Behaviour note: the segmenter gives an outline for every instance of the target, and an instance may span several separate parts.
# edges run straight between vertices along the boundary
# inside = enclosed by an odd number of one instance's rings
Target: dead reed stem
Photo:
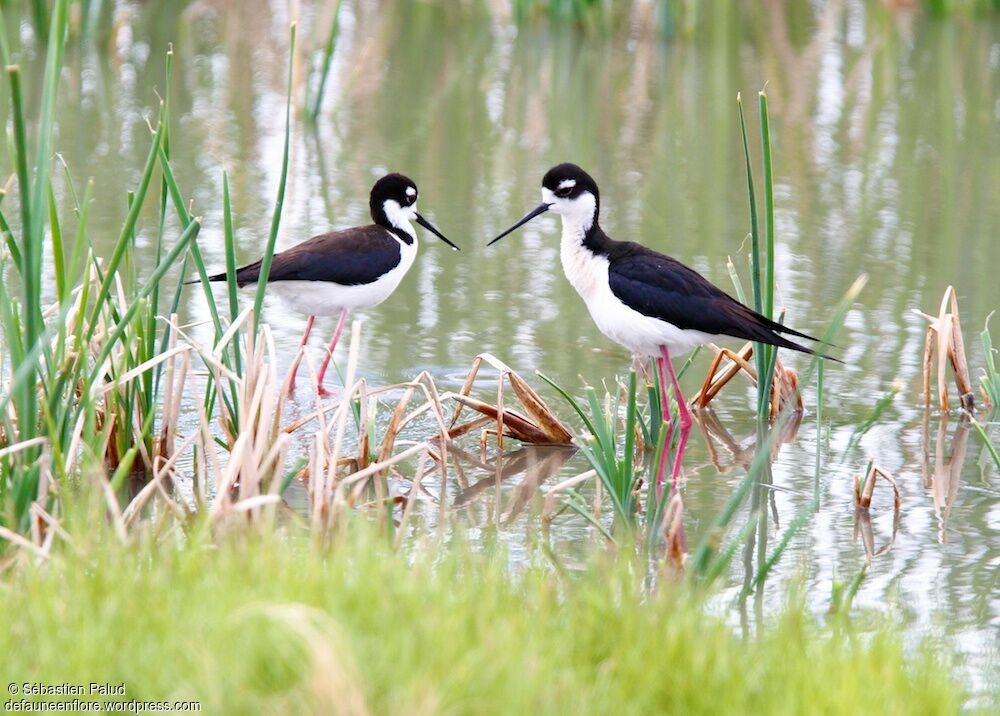
[[[949,402],[947,378],[947,366],[950,361],[961,408],[971,412],[975,409],[974,393],[970,379],[960,321],[959,309],[954,288],[948,285],[942,298],[938,315],[934,316],[915,310],[914,312],[929,322],[925,339],[923,358],[923,390],[925,407],[929,408],[931,400],[931,384],[935,353],[937,358],[936,364],[937,386],[940,410],[946,413],[949,409]]]

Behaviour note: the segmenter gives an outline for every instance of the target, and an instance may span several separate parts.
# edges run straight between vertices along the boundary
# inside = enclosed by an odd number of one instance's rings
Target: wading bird
[[[784,333],[808,340],[816,339],[762,316],[722,291],[695,271],[676,260],[637,243],[617,241],[607,236],[598,224],[600,196],[596,181],[576,164],[566,163],[551,168],[542,179],[542,203],[489,243],[494,243],[534,218],[550,210],[562,216],[561,261],[565,275],[583,299],[597,327],[604,335],[637,355],[654,358],[664,391],[669,377],[678,407],[680,438],[671,478],[675,487],[692,421],[670,360],[719,337],[729,336],[809,353],[815,352],[780,335]],[[671,424],[669,405],[664,399],[662,409],[665,424]],[[658,485],[662,481],[667,450],[658,468]]]
[[[391,173],[378,180],[371,190],[369,207],[374,224],[321,234],[274,255],[267,280],[267,290],[279,296],[293,310],[309,316],[299,349],[306,345],[316,316],[339,316],[336,328],[317,375],[317,390],[321,396],[328,394],[323,384],[326,371],[350,311],[378,306],[392,294],[414,262],[417,251],[417,235],[410,222],[414,221],[455,249],[459,248],[416,211],[418,192],[415,182],[401,174]],[[243,287],[258,283],[261,265],[259,260],[236,270],[237,285]],[[226,281],[226,273],[219,273],[208,278],[212,282]],[[297,361],[290,382],[294,388]]]

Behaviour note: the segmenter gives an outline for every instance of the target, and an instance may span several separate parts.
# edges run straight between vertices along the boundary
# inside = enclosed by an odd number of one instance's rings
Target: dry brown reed
[[[975,400],[967,363],[961,327],[957,298],[953,286],[948,286],[942,298],[938,314],[933,316],[917,310],[913,312],[928,321],[923,358],[923,390],[925,405],[928,409],[931,402],[931,391],[932,375],[936,361],[937,385],[940,409],[944,412],[949,411],[949,403],[947,373],[947,364],[951,364],[955,383],[961,407],[971,412],[975,407]]]
[[[691,406],[699,409],[707,407],[725,386],[738,374],[743,374],[753,385],[757,384],[757,373],[755,367],[750,362],[753,356],[753,344],[748,342],[737,352],[711,345],[716,354],[713,360],[700,390],[690,401]],[[804,410],[801,395],[798,390],[798,376],[794,370],[785,366],[777,356],[771,385],[769,414],[772,419],[778,415],[789,401],[794,401],[794,412],[800,413]]]
[[[878,478],[881,478],[891,486],[894,492],[894,510],[899,511],[901,503],[901,496],[895,480],[889,472],[877,466],[870,461],[863,478],[856,474],[854,478],[854,503],[856,508],[860,510],[869,510]]]
[[[505,435],[527,443],[540,444],[568,445],[572,443],[572,434],[541,398],[520,375],[494,356],[485,353],[477,356],[474,361],[460,392],[452,397],[458,404],[450,424],[453,434],[460,434],[489,423],[477,420],[459,426],[455,426],[464,407],[468,407],[479,412],[491,422],[495,423],[495,428],[483,430],[482,439],[484,445],[488,434],[496,435],[498,447],[502,448]],[[494,406],[468,397],[484,362],[500,372],[497,384],[497,401]],[[504,408],[504,383],[509,383],[526,415]]]

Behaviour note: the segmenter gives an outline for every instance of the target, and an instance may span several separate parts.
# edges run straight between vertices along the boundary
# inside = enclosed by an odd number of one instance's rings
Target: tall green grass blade
[[[26,234],[30,241],[30,265],[38,274],[25,276],[25,281],[32,281],[32,297],[37,302],[35,315],[33,315],[34,325],[27,325],[29,344],[41,330],[41,278],[42,246],[44,239],[45,213],[42,209],[48,189],[51,159],[51,142],[67,27],[67,12],[68,0],[56,0],[52,15],[48,38],[48,44],[37,141],[31,216],[30,227]]]
[[[878,399],[872,410],[864,420],[854,429],[844,450],[844,456],[857,445],[860,441],[874,426],[878,424],[882,416],[885,412],[893,403],[896,397],[902,388],[901,384],[895,384]]]
[[[323,59],[318,86],[309,110],[308,117],[311,122],[315,122],[319,116],[327,82],[332,63],[332,59],[335,51],[337,38],[339,33],[339,18],[342,0],[337,0],[333,9],[331,24],[325,45]]]
[[[168,44],[165,60],[164,86],[162,120],[165,125],[161,153],[169,159],[170,153],[170,121],[173,51],[172,44]],[[170,193],[165,176],[161,180],[159,210],[159,219],[157,229],[155,255],[156,266],[162,261],[164,239],[166,228]],[[160,300],[160,289],[157,285],[152,293],[150,302],[153,310],[148,312],[147,319],[145,351],[150,356],[156,349],[156,323],[159,312]],[[159,389],[159,381],[164,366],[160,365],[151,373],[146,373],[143,378],[147,398],[151,403],[155,402]],[[164,331],[164,338],[169,342],[170,325]]]
[[[737,98],[738,112],[746,169],[751,228],[751,283],[753,298],[753,307],[759,314],[763,309],[763,296],[761,286],[760,241],[759,224],[756,196],[748,137],[741,97],[738,93]],[[766,353],[762,350],[763,344],[757,343],[754,349],[755,365],[758,376],[764,376],[766,369]],[[762,381],[758,379],[758,393],[757,410],[758,416],[762,415],[765,402],[763,398],[765,394],[761,389],[763,385]]]
[[[21,366],[24,362],[24,348],[20,326],[15,310],[16,305],[7,290],[6,281],[0,279],[0,315],[5,335],[5,346],[9,354],[9,359],[12,366]],[[13,382],[8,385],[7,396],[15,394]],[[0,278],[6,269],[4,262],[0,262]],[[13,432],[9,428],[5,431],[7,436],[12,436]],[[6,411],[0,411],[0,416],[7,417]]]
[[[583,422],[588,432],[592,435],[597,435],[597,429],[594,424],[577,401],[565,390],[551,379],[540,372],[535,372],[538,376],[555,390],[574,410]]]
[[[991,456],[998,471],[1000,471],[1000,455],[992,443],[989,436],[981,423],[970,417],[971,422],[984,444],[986,449]]]
[[[760,313],[763,309],[761,287],[760,239],[755,187],[747,132],[742,103],[741,95],[737,94],[737,102],[741,133],[745,159],[751,227],[751,280],[753,292],[753,308]]]
[[[227,284],[230,315],[230,322],[235,321],[239,313],[238,290],[236,275],[237,266],[236,261],[235,238],[228,174],[223,172],[223,204],[224,238]],[[238,341],[232,341],[234,359],[237,373],[241,373],[241,353]]]
[[[614,537],[586,506],[586,501],[580,493],[575,490],[569,489],[565,491],[568,499],[566,504],[578,514],[585,519],[600,532],[610,544],[617,544],[617,540]]]
[[[767,97],[765,91],[759,91],[759,100],[762,158],[763,164],[765,231],[764,236],[765,242],[766,260],[763,281],[762,313],[768,318],[774,318],[774,301],[775,279],[774,253],[775,231],[772,161],[767,102]]]
[[[764,582],[767,576],[780,559],[791,540],[807,523],[815,510],[815,505],[811,503],[799,511],[785,530],[781,539],[767,558],[759,567],[749,588],[753,591]]]
[[[21,253],[7,219],[4,213],[0,209],[0,233],[2,233],[9,253],[18,272],[21,273],[22,269],[21,267],[22,263]]]
[[[613,427],[609,427],[608,422],[605,418],[595,388],[588,386],[586,392],[589,405],[597,432],[594,437],[603,454],[605,465],[610,464],[614,459],[614,453],[616,448],[613,435]],[[609,420],[615,420],[614,415]]]
[[[236,274],[237,267],[236,260],[235,241],[228,173],[223,171],[223,202],[224,240],[227,282],[230,316],[230,320],[234,321],[239,313]]]
[[[46,29],[49,24],[48,13],[48,9],[46,0],[31,0],[32,19],[34,26],[36,37],[41,44],[48,42],[51,38],[46,33]]]
[[[25,108],[21,83],[21,71],[19,66],[9,66],[7,70],[11,91],[12,121],[12,140],[11,147],[14,154],[15,170],[17,175],[20,201],[21,229],[24,255],[28,253],[28,232],[32,222],[30,178],[29,174]],[[33,269],[33,263],[23,263],[34,255],[19,260],[19,269],[22,275],[22,281]],[[25,283],[23,300],[27,302],[30,298],[30,286]],[[31,306],[24,306],[22,310],[29,311]]]
[[[3,10],[3,3],[0,1],[0,59],[5,67],[12,64],[12,57],[11,52],[7,38],[7,28]]]
[[[79,196],[69,168],[63,163],[64,170],[66,177],[70,196],[73,202],[73,208],[77,218],[77,225],[73,241],[72,253],[67,263],[67,275],[71,281],[75,282],[79,280],[80,262],[83,258],[88,245],[87,236],[87,228],[90,208],[93,200],[94,182],[92,178],[87,180],[82,201]]]
[[[822,462],[823,428],[824,377],[825,364],[821,361],[817,367],[817,393],[816,440],[815,459],[814,482],[814,497],[813,497],[815,508],[818,512],[820,503],[820,479]]]
[[[758,303],[762,305],[762,314],[768,318],[774,318],[774,297],[775,283],[774,252],[775,232],[772,163],[766,92],[760,91],[759,99],[762,159],[763,163],[764,199],[765,216],[764,249],[766,255],[762,285],[763,295]],[[770,414],[770,396],[777,350],[774,346],[762,343],[757,345],[755,352],[760,351],[763,355],[764,372],[758,372],[758,416],[763,417]],[[758,257],[758,269],[761,261]]]
[[[622,463],[622,472],[630,483],[634,472],[633,463],[635,448],[637,404],[637,377],[634,369],[629,374],[626,401],[627,399],[624,449]]]
[[[710,563],[701,576],[701,582],[705,587],[709,586],[728,569],[736,552],[739,548],[755,530],[760,517],[760,512],[755,510],[751,512],[750,516],[746,524],[722,552]]]
[[[198,244],[194,242],[191,246],[191,252],[192,260],[201,279],[201,283],[215,331],[216,338],[222,337],[223,331],[216,301],[209,282],[207,269]],[[191,217],[186,207],[168,158],[161,146],[158,152],[158,158],[163,175],[181,226],[186,228],[191,223]],[[163,131],[167,131],[164,126]]]
[[[732,260],[731,256],[727,256],[727,270],[734,286],[734,289],[737,297],[740,302],[746,304],[747,302],[744,290],[736,268]]]
[[[63,240],[57,205],[51,180],[48,184],[47,200],[48,205],[51,240],[51,249],[53,260],[54,275],[56,283],[56,293],[60,302],[64,301],[68,295],[69,287],[67,282]]]
[[[268,242],[261,262],[254,304],[254,336],[259,327],[266,288],[281,220],[288,173],[291,126],[291,103],[293,83],[293,74],[295,50],[296,26],[293,22],[290,27],[289,58],[287,85],[284,139],[282,165],[277,196],[273,212]]]
[[[991,311],[985,322],[984,328],[980,335],[984,353],[984,372],[981,378],[981,385],[994,409],[1000,409],[1000,372],[996,364],[996,353],[989,328],[989,322],[993,314]]]

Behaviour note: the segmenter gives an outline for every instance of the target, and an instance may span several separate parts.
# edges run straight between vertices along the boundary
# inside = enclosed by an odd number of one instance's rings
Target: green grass
[[[751,243],[750,262],[753,309],[769,318],[773,318],[775,278],[774,269],[774,209],[772,164],[766,95],[762,90],[759,94],[761,145],[763,161],[764,184],[765,232],[762,240],[760,233],[756,193],[747,132],[741,97],[737,96],[738,111],[747,177]],[[754,343],[754,356],[758,387],[757,414],[760,419],[766,419],[770,412],[770,395],[775,361],[777,353],[776,348],[764,343]]]
[[[864,637],[843,617],[832,618],[837,628],[816,621],[796,605],[785,607],[761,636],[738,637],[683,587],[665,583],[650,594],[644,572],[627,559],[595,559],[573,574],[555,568],[536,550],[537,562],[513,575],[503,555],[419,541],[409,554],[393,553],[384,540],[359,524],[331,548],[319,548],[298,535],[238,533],[218,544],[196,534],[155,547],[121,545],[99,519],[80,520],[76,546],[39,567],[27,561],[0,581],[6,613],[0,631],[1,666],[7,682],[126,682],[130,699],[200,699],[206,713],[360,713],[362,706],[375,713],[859,713],[938,714],[958,712],[964,693],[948,667],[924,648],[907,658],[891,628],[866,625]]]
[[[108,256],[97,257],[87,221],[95,198],[92,180],[80,196],[70,166],[62,165],[65,209],[56,198],[53,173],[55,109],[68,33],[69,0],[57,0],[52,8],[38,114],[31,117],[24,97],[35,94],[22,86],[22,70],[13,64],[5,71],[10,91],[10,140],[7,147],[14,172],[19,209],[16,222],[0,211],[0,226],[6,251],[0,254],[0,320],[6,363],[13,373],[0,396],[0,479],[0,526],[27,531],[30,504],[37,499],[43,508],[54,509],[55,501],[40,486],[63,483],[92,471],[112,476],[114,484],[130,475],[135,483],[149,478],[161,453],[158,434],[164,396],[161,391],[162,363],[156,362],[171,342],[171,325],[164,319],[178,312],[188,268],[193,266],[201,280],[217,343],[225,330],[196,238],[201,224],[189,211],[170,162],[171,144],[184,140],[170,135],[173,50],[167,51],[164,95],[152,131],[147,157],[138,184],[122,198],[123,226]],[[239,395],[235,381],[217,380],[212,374],[204,387],[205,414],[212,415],[221,396],[230,436],[238,435]],[[290,59],[282,174],[274,210],[263,272],[265,277],[279,229],[289,160],[292,63]],[[140,235],[155,235],[155,265],[149,275],[139,275],[137,255]],[[227,262],[233,262],[234,244],[232,212],[226,177],[223,207]],[[221,355],[227,368],[241,368],[240,346],[234,340]],[[180,274],[169,308],[160,287],[169,273],[171,284],[179,266]],[[54,304],[43,298],[43,285],[51,280],[55,289]],[[229,319],[235,318],[234,285],[229,286]],[[263,284],[256,297],[255,325],[260,320]],[[3,43],[0,52],[6,61],[19,56]],[[291,26],[290,57],[294,57],[295,27]],[[45,246],[50,245],[51,261],[43,259]],[[0,30],[6,25],[0,12]]]
[[[997,366],[996,357],[997,352],[994,347],[989,327],[990,314],[980,335],[984,353],[984,367],[981,382],[982,391],[990,402],[994,410],[1000,410],[1000,370]]]
[[[305,103],[308,108],[307,116],[310,122],[315,123],[320,113],[339,33],[339,19],[342,0],[336,0],[331,13],[331,22],[324,48],[317,80],[315,92],[311,98],[308,96],[309,84],[306,85],[307,93]]]

